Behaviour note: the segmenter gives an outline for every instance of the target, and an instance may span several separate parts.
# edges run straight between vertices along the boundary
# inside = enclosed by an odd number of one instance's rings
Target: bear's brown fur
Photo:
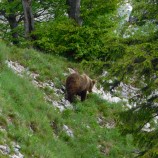
[[[75,95],[79,95],[81,97],[81,101],[84,101],[86,99],[87,91],[90,92],[92,92],[92,89],[95,83],[95,80],[93,80],[90,78],[85,74],[80,75],[80,74],[76,72],[77,73],[72,73],[71,76],[70,74],[66,80],[66,85],[67,99],[71,102],[73,102],[74,96]]]

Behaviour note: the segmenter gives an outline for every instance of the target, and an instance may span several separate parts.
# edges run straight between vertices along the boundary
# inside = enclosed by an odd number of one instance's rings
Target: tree
[[[128,36],[126,38],[122,38],[122,34],[118,39],[120,44],[122,44],[124,48],[122,55],[116,58],[115,62],[108,61],[110,72],[113,77],[118,79],[118,83],[123,82],[137,88],[136,93],[129,98],[130,104],[134,106],[132,108],[120,113],[120,119],[118,123],[123,134],[132,134],[134,138],[135,142],[139,147],[139,151],[138,155],[144,158],[148,158],[149,157],[154,158],[158,157],[158,149],[157,151],[158,144],[158,140],[157,136],[158,132],[156,117],[158,116],[158,90],[157,86],[158,82],[158,52],[157,54],[158,46],[158,35],[157,23],[156,25],[158,11],[157,6],[157,1],[146,1],[148,0],[138,1],[136,0],[133,6],[133,12],[131,16],[135,17],[137,19],[134,23],[130,23],[126,24],[126,28],[128,28]],[[150,128],[146,132],[145,127],[148,124],[150,124]],[[125,29],[123,34],[127,33],[127,29]],[[114,53],[113,57],[117,55]],[[116,84],[117,87],[120,84]],[[145,13],[144,15],[141,13]]]
[[[1,15],[5,18],[1,18],[1,19],[4,23],[4,25],[7,21],[10,27],[12,37],[11,39],[13,40],[11,40],[15,45],[19,44],[19,33],[17,27],[18,29],[18,25],[22,20],[22,19],[18,11],[17,13],[17,10],[19,10],[20,12],[21,8],[19,4],[21,4],[16,2],[18,1],[14,0],[9,0],[5,2],[2,2],[2,3],[0,7],[0,15]]]
[[[1,24],[0,30],[2,34],[1,38],[2,38],[11,42],[14,44],[19,43],[19,40],[24,40],[24,22],[23,24],[24,18],[24,12],[23,8],[22,1],[16,0],[1,0],[0,3],[0,26]],[[56,19],[56,18],[64,15],[66,11],[66,6],[64,1],[62,0],[47,0],[43,1],[39,0],[41,1],[31,1],[31,9],[30,11],[34,13],[34,21],[38,23],[39,22],[47,21],[51,19]]]
[[[77,24],[81,26],[82,24],[82,20],[80,14],[80,4],[81,0],[66,0],[66,4],[68,5],[68,12],[69,18],[70,18],[74,19],[77,23]]]
[[[29,39],[31,38],[32,40],[36,38],[32,35],[31,34],[33,30],[34,32],[34,18],[32,10],[31,1],[32,0],[22,0],[22,2],[24,13],[24,21],[25,35],[26,38]]]

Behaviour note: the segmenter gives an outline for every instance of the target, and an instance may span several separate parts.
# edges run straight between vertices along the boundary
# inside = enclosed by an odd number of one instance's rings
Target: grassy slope
[[[112,104],[100,99],[94,94],[89,95],[87,100],[82,103],[78,100],[74,105],[74,110],[66,110],[62,113],[61,113],[51,105],[44,101],[43,91],[50,95],[54,95],[49,90],[45,89],[46,90],[35,88],[29,80],[19,77],[7,68],[3,67],[0,74],[0,126],[6,129],[6,132],[0,131],[0,144],[9,144],[13,141],[18,143],[21,147],[21,151],[26,157],[61,158],[69,157],[70,158],[89,158],[96,157],[98,158],[105,157],[104,153],[107,152],[107,157],[116,158],[114,157],[120,158],[124,157],[128,158],[133,157],[130,150],[133,150],[132,139],[130,136],[125,137],[121,136],[117,128],[109,129],[105,127],[105,123],[112,121],[118,121],[116,113],[120,111],[121,104]],[[25,49],[20,49],[13,47],[9,49],[2,42],[0,45],[0,54],[5,54],[5,58],[17,61],[29,69],[29,70],[40,74],[39,80],[43,81],[46,80],[53,80],[56,86],[60,88],[63,83],[64,85],[65,78],[63,73],[66,72],[68,67],[76,67],[81,71],[83,71],[82,67],[74,63],[69,62],[63,58],[40,53],[33,50]],[[62,129],[63,124],[66,124],[74,133],[74,138],[68,137]],[[98,117],[104,118],[101,126],[97,122]],[[53,129],[50,124],[53,124]]]

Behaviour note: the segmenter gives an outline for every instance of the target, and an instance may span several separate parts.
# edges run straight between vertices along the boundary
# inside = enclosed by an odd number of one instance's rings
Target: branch
[[[140,105],[135,106],[137,107],[133,107],[132,106],[131,111],[134,111],[140,108],[146,108],[150,106],[151,108],[156,108],[154,106],[152,107],[152,105],[154,101],[154,100],[158,98],[158,94],[153,95],[155,94],[153,94],[150,98],[147,99],[145,103],[140,103]],[[134,97],[135,97],[135,96],[134,95]],[[138,98],[137,99],[138,101]]]
[[[4,22],[7,22],[7,20],[1,17],[0,16],[0,20]]]
[[[17,20],[18,23],[22,21],[23,19],[24,21],[24,14],[21,14],[18,21]]]
[[[153,94],[149,99],[147,99],[148,102],[152,102],[156,99],[158,98],[158,94],[153,95],[155,94]]]
[[[49,14],[50,13],[43,13],[48,10],[47,9],[42,9],[40,10],[36,13],[34,14],[34,18],[37,18],[41,16]]]
[[[155,116],[149,117],[150,118],[135,131],[138,132],[146,125],[146,124],[150,122],[150,120],[156,117],[157,115],[158,117],[158,114],[153,115]]]
[[[158,58],[155,57],[155,58],[151,60],[151,62],[154,68],[154,70],[158,70],[158,65],[157,67],[158,63]]]
[[[0,15],[6,16],[4,15],[6,15],[6,11],[4,10],[0,10]]]

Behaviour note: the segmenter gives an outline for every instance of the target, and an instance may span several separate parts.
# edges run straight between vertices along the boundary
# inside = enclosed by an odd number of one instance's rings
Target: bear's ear
[[[92,80],[93,86],[96,82],[96,80]]]

